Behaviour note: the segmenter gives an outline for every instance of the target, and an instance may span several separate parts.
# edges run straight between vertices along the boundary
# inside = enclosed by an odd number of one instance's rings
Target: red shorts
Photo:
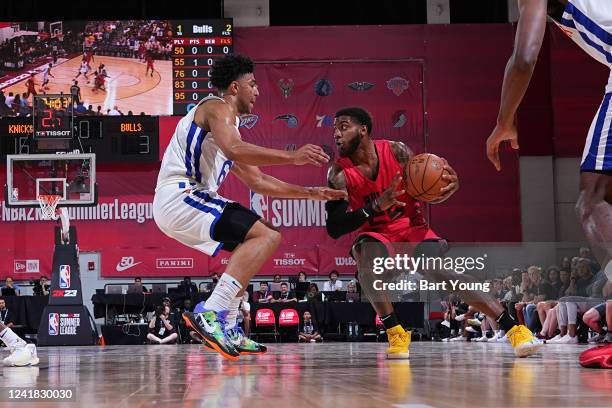
[[[388,252],[388,256],[393,256],[398,253],[406,253],[410,255],[418,243],[429,240],[437,240],[441,239],[427,224],[411,226],[408,218],[403,218],[394,222],[380,226],[376,230],[360,232],[354,243],[366,237],[370,237],[384,244]]]

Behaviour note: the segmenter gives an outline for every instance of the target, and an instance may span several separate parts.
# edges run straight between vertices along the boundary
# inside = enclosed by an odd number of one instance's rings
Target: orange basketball
[[[448,185],[448,181],[441,177],[445,174],[450,174],[443,167],[445,163],[443,159],[431,153],[423,153],[413,157],[406,166],[405,184],[407,192],[415,199],[419,201],[428,202],[435,201],[441,197],[440,189]]]

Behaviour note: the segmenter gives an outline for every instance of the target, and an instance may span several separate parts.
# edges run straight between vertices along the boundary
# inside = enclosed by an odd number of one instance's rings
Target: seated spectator
[[[272,302],[278,302],[282,303],[291,302],[297,302],[297,299],[295,295],[294,291],[290,291],[288,283],[284,282],[283,281],[280,285],[280,289],[281,289],[277,299],[273,299]]]
[[[178,335],[169,320],[169,313],[170,311],[168,306],[157,306],[154,316],[149,323],[149,331],[147,338],[154,344],[171,344],[176,342]]]
[[[504,294],[501,300],[501,302],[508,303],[515,301],[516,297],[516,291],[513,283],[513,279],[512,276],[507,276],[503,281],[503,289],[502,289]]]
[[[259,291],[253,293],[253,301],[257,303],[269,303],[273,300],[273,296],[271,292],[269,290],[268,283],[266,282],[260,282],[260,287]]]
[[[197,286],[193,283],[191,282],[191,278],[189,277],[184,277],[183,281],[178,285],[178,290],[179,294],[188,298],[193,298],[198,292]]]
[[[321,302],[322,300],[322,295],[319,291],[318,286],[316,283],[311,283],[309,286],[308,292],[306,294],[306,300],[309,301],[317,301]]]
[[[211,279],[212,279],[211,283],[207,283],[203,291],[205,293],[212,293],[218,282],[219,278],[218,272],[217,274],[216,272],[212,274]]]
[[[48,296],[49,294],[50,285],[47,277],[45,276],[40,276],[42,277],[38,280],[34,282],[33,292],[35,296]]]
[[[142,284],[142,279],[139,277],[135,277],[133,286],[135,291],[138,290],[144,292],[142,293],[147,293],[148,291],[146,287]]]
[[[347,285],[346,301],[349,302],[360,302],[360,295],[357,291],[357,286],[355,282],[353,281],[349,281]]]
[[[5,282],[5,286],[1,288],[1,295],[4,296],[19,296],[20,294],[20,287],[14,283],[13,279],[9,277],[7,277]]]
[[[590,343],[612,343],[612,312],[612,300],[607,300],[607,301],[591,308],[583,316],[583,321],[597,334],[587,341]],[[604,331],[603,324],[607,325]]]
[[[6,306],[6,301],[2,298],[0,298],[0,323],[7,327],[12,328],[14,324],[12,317],[12,316],[9,310]]]
[[[343,286],[342,281],[338,280],[338,272],[334,270],[329,273],[329,281],[324,282],[323,291],[326,292],[334,291],[338,291],[342,290]]]
[[[303,318],[299,328],[299,335],[298,342],[320,342],[323,340],[321,336],[318,332],[318,327],[315,321],[311,319],[311,315],[309,311],[304,311]]]
[[[298,282],[308,282],[307,274],[303,271],[300,271],[298,274]]]

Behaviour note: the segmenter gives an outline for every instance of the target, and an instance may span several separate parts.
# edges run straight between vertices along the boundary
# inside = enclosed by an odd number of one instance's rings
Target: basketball
[[[423,153],[413,157],[406,166],[405,184],[407,192],[415,199],[419,201],[428,202],[434,201],[440,198],[440,189],[448,185],[448,181],[441,177],[445,174],[450,174],[444,167],[445,161],[434,154],[428,153]]]

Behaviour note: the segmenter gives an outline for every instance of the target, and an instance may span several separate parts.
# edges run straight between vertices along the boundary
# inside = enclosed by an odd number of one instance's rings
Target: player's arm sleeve
[[[325,205],[327,215],[326,228],[328,235],[335,239],[354,231],[361,227],[368,219],[370,217],[374,216],[375,213],[371,205],[366,205],[366,206],[354,211],[348,211],[349,205],[348,201],[344,200],[336,200],[334,201],[327,201]]]

